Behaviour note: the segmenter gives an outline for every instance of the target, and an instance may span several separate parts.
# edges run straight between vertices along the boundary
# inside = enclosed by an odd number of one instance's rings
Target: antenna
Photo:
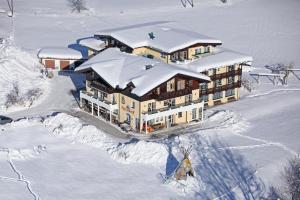
[[[10,10],[11,11],[8,11],[7,15],[9,16],[7,17],[12,17],[14,13],[14,7],[13,0],[7,0],[8,6]]]
[[[188,5],[189,3],[191,7],[194,7],[194,3],[193,0],[181,0],[182,5],[186,8],[188,2]]]

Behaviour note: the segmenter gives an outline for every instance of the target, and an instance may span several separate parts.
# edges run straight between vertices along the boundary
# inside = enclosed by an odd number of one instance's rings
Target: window
[[[182,51],[180,52],[179,53],[180,59],[183,60],[187,59],[187,52],[186,51]]]
[[[210,52],[210,48],[211,47],[207,46],[205,47],[204,48],[204,53],[209,53]]]
[[[166,58],[166,54],[162,52],[161,55],[162,58]]]
[[[214,92],[213,99],[214,100],[223,98],[222,97],[222,92],[216,92],[215,94]]]
[[[213,75],[216,75],[217,70],[214,68],[213,71]]]
[[[170,92],[175,91],[174,83],[174,79],[173,79],[167,82],[167,92]]]
[[[206,91],[208,87],[207,83],[201,83],[200,86],[201,91]]]
[[[125,123],[130,124],[131,118],[130,114],[128,113],[126,113],[126,118]]]
[[[185,89],[185,80],[178,80],[177,83],[177,90],[180,90]]]
[[[231,72],[229,71],[234,71],[235,70],[234,67],[235,69],[234,65],[230,65],[232,66],[228,66],[228,71]]]
[[[160,121],[163,121],[163,117],[160,117]]]
[[[132,102],[132,107],[134,110],[135,106],[135,102]]]
[[[227,91],[226,89],[225,95],[226,97],[230,96],[234,96],[235,94],[235,89],[228,89]]]
[[[182,116],[182,112],[179,112],[178,114],[178,118],[181,118]]]
[[[228,77],[227,81],[228,83],[226,84],[230,85],[234,83],[234,77],[230,76],[231,77]]]
[[[103,100],[102,101],[106,98],[107,98],[107,93],[100,91],[99,92],[99,100]]]
[[[201,48],[196,48],[195,51],[195,55],[201,54]]]
[[[156,91],[158,96],[160,93],[160,87],[158,87]]]
[[[172,107],[175,106],[175,98],[171,99],[169,99],[168,102],[168,107]]]
[[[115,104],[116,104],[115,97],[114,93],[112,96],[112,103]]]
[[[197,111],[196,107],[195,109],[192,110],[192,118],[193,120],[196,119]]]
[[[185,102],[187,103],[192,102],[192,94],[188,94],[190,95],[186,95],[185,98]]]
[[[201,95],[200,97],[200,101],[202,101],[207,102],[208,100],[208,95]]]
[[[217,79],[216,81],[215,79],[215,87],[219,87],[223,84],[222,83],[221,79]]]
[[[176,53],[173,53],[171,57],[172,61],[174,61],[178,60],[178,52],[174,52]]]
[[[193,80],[189,80],[188,83],[189,87],[192,87],[193,85]]]
[[[125,104],[125,98],[122,96],[121,100],[122,104]]]
[[[148,103],[148,112],[150,112],[154,110],[155,110],[156,106],[155,102],[151,102],[153,103]]]
[[[156,123],[160,122],[159,121],[159,117],[156,118]]]
[[[164,106],[168,106],[168,101],[166,101],[168,100],[164,101]]]

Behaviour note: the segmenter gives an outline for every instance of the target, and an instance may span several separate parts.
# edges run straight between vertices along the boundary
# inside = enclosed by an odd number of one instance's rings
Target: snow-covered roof
[[[104,41],[93,38],[84,38],[86,39],[81,39],[79,42],[80,45],[87,47],[94,50],[99,51],[105,48],[105,43]]]
[[[131,47],[132,48],[136,48],[146,46],[158,49],[164,52],[169,53],[185,48],[198,43],[220,44],[222,43],[220,40],[203,35],[195,32],[182,29],[168,27],[155,25],[140,25],[135,26],[130,26],[113,29],[102,30],[95,33],[96,36],[110,36]],[[153,39],[149,36],[153,33]]]
[[[127,85],[131,82],[133,83],[135,87],[131,92],[137,95],[141,96],[145,94],[157,86],[178,74],[189,76],[199,79],[210,81],[209,77],[193,71],[176,66],[171,65],[159,62],[156,60],[134,55],[121,52],[116,48],[110,48],[93,57],[79,67],[74,70],[77,71],[84,71],[88,69],[92,69],[114,88],[119,87],[125,89]],[[154,66],[151,68],[146,70],[146,66],[150,65]]]
[[[49,58],[66,59],[73,59],[77,60],[78,59],[82,59],[83,57],[81,53],[81,52],[78,51],[70,48],[64,47],[45,47],[47,48],[42,48],[38,53],[38,58]]]
[[[209,54],[201,57],[188,63],[182,64],[177,64],[180,66],[198,72],[202,72],[210,69],[217,68],[224,66],[228,66],[241,63],[250,64],[252,63],[253,59],[252,57],[241,53],[226,49],[219,49],[214,53]]]

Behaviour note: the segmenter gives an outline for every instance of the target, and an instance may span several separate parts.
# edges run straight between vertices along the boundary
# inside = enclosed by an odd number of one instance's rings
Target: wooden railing
[[[241,81],[238,81],[234,83],[229,85],[225,85],[218,87],[211,88],[204,90],[200,90],[200,94],[203,95],[214,94],[216,92],[225,91],[229,89],[233,89],[236,88],[241,87]]]
[[[215,74],[210,76],[210,78],[213,82],[214,81],[218,79],[227,78],[231,76],[242,75],[242,69],[237,69],[239,70],[235,70],[219,74]]]
[[[109,94],[110,94],[115,92],[113,90],[109,88],[104,86],[98,82],[96,81],[91,81],[91,87],[93,87],[102,91]]]
[[[159,94],[155,93],[152,94],[152,98],[157,100],[160,101],[168,99],[175,98],[180,96],[189,95],[187,94],[192,94],[192,90],[193,90],[192,88],[188,88],[188,89],[179,90],[171,92],[167,92]]]

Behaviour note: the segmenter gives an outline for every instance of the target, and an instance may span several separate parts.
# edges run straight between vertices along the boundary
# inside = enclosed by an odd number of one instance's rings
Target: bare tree
[[[5,104],[6,108],[10,107],[10,106],[15,104],[18,103],[19,99],[20,89],[19,91],[19,86],[17,82],[14,82],[13,85],[12,89],[10,91],[6,96],[6,100]]]
[[[268,199],[273,200],[277,199],[284,200],[299,200],[300,198],[300,159],[299,154],[298,156],[290,160],[289,161],[287,165],[284,169],[282,173],[283,184],[281,188],[277,188],[271,187],[270,190]]]
[[[281,193],[284,198],[284,199],[299,200],[300,198],[300,157],[298,156],[293,159],[289,160],[288,164],[284,169],[282,176],[284,180],[284,186],[281,192]]]
[[[71,11],[72,13],[76,11],[78,13],[79,13],[84,10],[88,10],[87,9],[85,5],[85,1],[83,0],[67,0],[69,5],[71,9]]]
[[[253,83],[248,79],[244,78],[243,77],[241,82],[243,87],[249,92],[251,92],[254,88]]]

